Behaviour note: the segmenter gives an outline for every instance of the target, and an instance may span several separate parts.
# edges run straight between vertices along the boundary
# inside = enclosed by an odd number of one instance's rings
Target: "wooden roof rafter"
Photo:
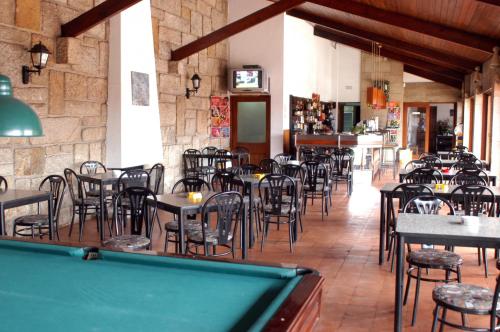
[[[443,66],[449,68],[457,69],[461,71],[471,72],[475,67],[480,65],[482,63],[456,55],[446,53],[436,50],[420,46],[397,39],[376,33],[377,32],[359,29],[342,23],[342,22],[328,18],[317,16],[298,9],[292,9],[286,13],[288,15],[340,31],[378,42],[384,45],[399,47],[410,53],[418,55],[427,59],[432,62]]]
[[[410,65],[404,64],[403,70],[408,73],[422,77],[431,80],[435,82],[444,84],[455,88],[460,89],[462,88],[462,84],[460,81],[456,81],[451,79],[429,71],[419,68]]]
[[[171,60],[178,61],[232,36],[267,20],[275,16],[285,12],[305,2],[305,0],[282,0],[273,4],[272,4],[238,20],[227,25],[177,49],[172,51],[171,56]]]

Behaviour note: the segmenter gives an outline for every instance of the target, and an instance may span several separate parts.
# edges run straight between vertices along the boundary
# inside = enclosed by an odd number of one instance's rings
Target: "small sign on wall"
[[[132,71],[131,74],[132,103],[132,105],[141,106],[149,106],[149,74],[145,73],[136,72]]]

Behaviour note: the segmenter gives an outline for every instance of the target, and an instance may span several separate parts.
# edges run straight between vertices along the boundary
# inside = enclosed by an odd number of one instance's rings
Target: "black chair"
[[[201,152],[196,149],[186,149],[183,154],[183,159],[184,177],[200,177],[202,173],[201,166]]]
[[[82,163],[79,168],[80,174],[87,174],[91,175],[103,173],[107,173],[107,168],[102,162],[89,160]],[[95,196],[99,197],[100,193],[98,185],[91,183],[84,182],[83,184],[86,191],[86,196]],[[108,189],[104,191],[107,198],[113,195],[113,190]]]
[[[412,171],[419,168],[425,168],[426,164],[425,161],[421,160],[411,160],[405,165],[404,169],[408,172]]]
[[[95,213],[97,221],[97,227],[98,231],[105,231],[99,229],[100,207],[100,202],[99,197],[91,196],[93,197],[87,197],[84,189],[83,184],[77,174],[72,169],[66,168],[64,171],[64,176],[69,189],[70,196],[72,201],[72,217],[69,230],[69,236],[71,236],[75,216],[78,212],[79,220],[79,242],[82,239],[84,226],[86,220],[87,212],[92,211]],[[111,234],[111,227],[110,232]]]
[[[461,282],[461,266],[464,260],[459,255],[451,251],[432,248],[425,248],[417,250],[413,250],[409,252],[406,258],[409,265],[407,272],[407,281],[403,305],[406,305],[409,293],[410,285],[412,279],[416,279],[415,297],[414,302],[412,322],[412,326],[415,324],[417,316],[417,308],[421,281],[436,282],[445,282],[456,281]],[[448,208],[448,213],[453,215],[455,211],[451,203],[446,200],[433,196],[422,195],[413,198],[408,201],[403,209],[403,213],[434,214],[438,214]],[[445,272],[445,278],[422,277],[422,269],[429,270],[439,270]],[[450,278],[451,273],[455,274],[456,278]],[[412,273],[416,270],[416,274]]]
[[[279,164],[276,160],[268,158],[264,158],[266,159],[262,159],[259,163],[259,167],[261,172],[269,174],[278,174],[282,171]]]
[[[281,165],[281,174],[288,176],[295,180],[296,186],[298,187],[297,194],[297,199],[298,219],[301,231],[303,233],[302,217],[303,191],[303,172],[302,168],[298,165],[291,164]],[[291,194],[287,187],[287,195],[282,197],[284,200],[291,199]]]
[[[450,186],[451,185],[482,185],[486,186],[488,184],[487,183],[484,179],[479,176],[475,175],[471,175],[459,172],[449,181]]]
[[[235,161],[235,165],[232,166],[240,167],[250,162],[250,152],[247,148],[243,147],[235,147],[231,152]]]
[[[299,160],[302,161],[312,161],[314,158],[314,154],[315,154],[313,149],[304,147],[301,147],[299,150]]]
[[[175,183],[171,191],[172,194],[176,193],[178,194],[191,192],[195,192],[208,191],[212,190],[211,185],[203,179],[194,177],[196,178],[185,178],[181,179]],[[176,243],[175,252],[179,253],[178,249],[179,239],[179,226],[178,222],[174,216],[174,220],[166,222],[164,227],[166,232],[165,237],[164,251],[167,252],[168,248],[168,243]],[[196,215],[188,215],[184,222],[183,227],[186,232],[189,230],[199,227],[199,223],[195,221]]]
[[[477,168],[471,168],[473,167],[468,168],[466,167],[456,173],[459,174],[463,174],[477,176],[485,180],[485,181],[488,185],[490,182],[489,176],[488,175],[484,170]]]
[[[443,183],[443,175],[439,170],[431,168],[417,168],[409,173],[404,177],[403,182],[407,183],[418,184],[424,184]]]
[[[216,170],[215,165],[215,155],[218,149],[218,148],[213,146],[210,146],[206,147],[201,150],[201,154],[207,156],[202,159],[200,166],[201,175],[206,181],[210,181],[211,175],[212,177]]]
[[[120,192],[129,187],[139,187],[150,188],[150,174],[147,170],[131,169],[133,170],[128,170],[122,173],[117,180],[118,188]]]
[[[241,173],[240,175],[246,175],[255,174],[261,172],[263,172],[262,171],[258,165],[252,164],[246,164],[240,167]]]
[[[295,200],[297,200],[295,187],[296,185],[295,180],[288,176],[280,174],[268,174],[260,180],[258,188],[259,192],[259,197],[261,201],[261,209],[263,225],[261,248],[261,252],[263,249],[265,240],[268,234],[269,228],[269,224],[288,224],[289,228],[289,242],[290,252],[293,252],[293,243],[294,245],[293,230],[294,224],[296,220]],[[291,194],[290,199],[283,199],[287,192]]]
[[[8,189],[8,183],[5,177],[1,176],[0,177],[0,190],[5,191],[9,190]]]
[[[327,200],[330,194],[330,189],[328,185],[328,173],[325,169],[325,166],[315,161],[306,161],[301,164],[301,168],[303,168],[303,213],[306,214],[307,198],[311,198],[311,205],[313,205],[315,198],[319,196],[321,199],[321,203],[322,221],[324,218],[324,212],[328,217],[328,204]]]
[[[468,216],[485,216],[492,217],[494,216],[495,202],[495,195],[491,189],[483,185],[467,184],[456,188],[452,191],[450,199],[454,206],[455,210],[461,214]],[[486,248],[478,248],[478,264],[481,265],[481,259],[484,261],[484,267],[485,277],[488,277],[487,252]],[[482,251],[482,257],[480,256]]]
[[[40,203],[38,203],[38,210],[37,214],[21,216],[14,220],[13,231],[13,236],[19,235],[20,236],[28,236],[35,237],[35,229],[41,239],[43,235],[48,234],[49,224],[49,219],[47,214],[41,213],[40,207]],[[60,210],[61,208],[66,190],[66,182],[62,176],[58,175],[50,175],[42,181],[39,187],[39,191],[48,191],[51,193],[53,200],[53,204],[51,213],[53,217],[53,224],[55,228],[55,232],[58,240],[59,240],[58,224]]]
[[[211,186],[213,191],[223,192],[234,191],[240,192],[243,196],[244,192],[244,183],[238,175],[233,173],[227,172],[216,172],[212,178],[211,182]]]
[[[291,155],[284,153],[278,153],[280,154],[275,155],[274,160],[277,161],[280,166],[286,165],[291,159]]]
[[[420,158],[420,161],[422,161],[425,163],[425,167],[427,168],[442,169],[442,164],[443,166],[442,160],[438,157],[434,155],[428,155]]]
[[[388,217],[387,224],[387,233],[389,238],[388,245],[389,250],[388,252],[387,261],[391,260],[391,273],[393,270],[396,244],[395,237],[395,232],[398,213],[402,211],[402,209],[408,201],[415,197],[426,195],[427,196],[434,196],[432,189],[426,185],[422,184],[410,184],[404,183],[395,187],[391,193],[387,196],[387,213]],[[398,208],[396,208],[395,199],[398,198]]]
[[[103,242],[104,246],[114,248],[130,250],[140,250],[151,249],[152,243],[152,220],[156,220],[157,206],[157,199],[155,193],[147,187],[132,187],[126,188],[115,197],[113,206],[115,211],[122,211],[122,221],[126,216],[123,211],[130,210],[130,231],[127,235],[117,212],[114,216],[114,223],[116,235],[110,239]]]
[[[243,198],[241,194],[233,191],[218,193],[210,197],[203,205],[201,211],[201,220],[197,229],[192,229],[187,231],[186,251],[193,253],[190,247],[194,247],[197,255],[199,246],[204,247],[204,256],[221,256],[231,254],[234,260],[235,247],[234,244],[235,236],[241,217],[243,202]],[[210,215],[216,214],[216,219],[215,223],[210,222]],[[226,251],[217,253],[217,247],[223,247],[227,249]]]
[[[353,171],[354,151],[351,149],[335,149],[332,153],[331,158],[333,162],[331,166],[331,174],[332,180],[335,184],[335,191],[338,187],[338,183],[342,183],[345,182],[347,187],[347,192],[349,196],[352,194],[353,188]]]
[[[458,283],[450,283],[436,287],[433,291],[432,297],[436,305],[433,314],[433,319],[432,332],[437,332],[438,321],[441,323],[440,332],[445,325],[458,329],[467,331],[488,332],[494,332],[500,329],[499,321],[500,319],[499,302],[500,284],[500,276],[497,276],[495,289],[493,291],[488,288],[470,284]],[[467,315],[471,315],[490,316],[490,320],[489,327],[475,327],[469,326],[463,319],[461,326],[446,319],[448,310],[460,313],[462,316]],[[500,268],[498,261],[497,268]],[[441,316],[438,315],[441,310]]]
[[[164,190],[164,172],[165,168],[161,163],[157,163],[150,168],[149,174],[150,184],[149,182],[150,188],[155,194],[156,195],[163,194]]]
[[[233,156],[231,152],[227,150],[223,149],[220,149],[216,151],[215,156],[215,166],[216,170],[221,171],[230,171],[230,170],[232,166],[232,162]]]

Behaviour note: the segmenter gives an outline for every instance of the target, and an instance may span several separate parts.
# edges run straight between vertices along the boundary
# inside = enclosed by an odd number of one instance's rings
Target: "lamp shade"
[[[12,86],[10,80],[7,76],[0,75],[0,137],[22,137],[43,136],[43,131],[41,123],[36,113],[32,110],[30,106],[20,100],[13,97]]]

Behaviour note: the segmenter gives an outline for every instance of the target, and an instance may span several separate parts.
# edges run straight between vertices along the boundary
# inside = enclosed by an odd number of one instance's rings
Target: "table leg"
[[[53,199],[52,194],[50,194],[48,200],[48,213],[49,231],[49,239],[52,240],[53,240],[54,227],[54,217],[52,212],[53,210]]]
[[[396,277],[395,296],[394,331],[398,332],[402,331],[402,297],[403,291],[404,269],[404,237],[397,234],[396,239],[397,243],[396,250]]]
[[[252,248],[254,243],[253,224],[253,213],[252,213],[254,208],[257,209],[257,208],[254,204],[254,195],[252,185],[248,185],[247,188],[249,195],[249,211],[250,209],[249,216],[248,234],[249,240],[249,248]]]
[[[379,265],[382,265],[384,260],[385,242],[386,219],[385,206],[386,208],[385,199],[385,194],[381,192],[380,199],[380,229],[379,250]]]
[[[105,235],[104,229],[105,207],[104,187],[102,183],[100,183],[99,185],[99,189],[100,209],[100,217],[98,222],[99,224],[100,236],[100,240],[103,241],[104,239],[104,233]]]
[[[2,235],[6,235],[5,228],[5,211],[3,205],[4,204],[0,204],[0,234]]]
[[[247,209],[247,205],[243,203],[243,209],[241,219],[241,243],[242,259],[246,259],[247,257],[247,224],[246,226],[247,218],[247,214],[250,209]],[[250,207],[250,203],[249,201],[249,205]]]
[[[183,224],[184,213],[181,210],[177,216],[179,233],[179,239],[178,243],[179,247],[179,253],[184,254],[186,253],[185,250],[184,231]]]

